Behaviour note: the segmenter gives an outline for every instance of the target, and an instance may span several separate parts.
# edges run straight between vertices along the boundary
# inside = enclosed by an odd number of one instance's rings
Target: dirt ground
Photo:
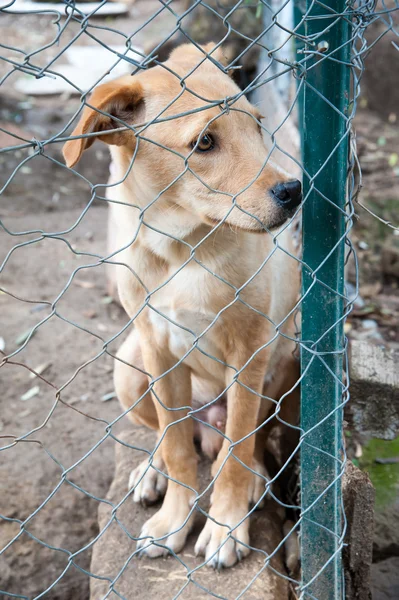
[[[24,350],[14,360],[34,368],[46,366],[43,376],[47,380],[31,379],[29,369],[8,363],[1,371],[2,408],[0,418],[1,442],[5,447],[0,464],[0,514],[6,518],[0,521],[0,547],[13,542],[0,558],[0,594],[7,599],[13,594],[32,599],[61,579],[45,596],[52,599],[87,600],[89,593],[89,578],[86,572],[90,568],[91,549],[82,550],[98,533],[97,512],[99,501],[107,494],[114,472],[114,441],[107,436],[107,425],[121,413],[117,399],[102,401],[113,391],[112,356],[103,353],[104,344],[120,331],[128,318],[107,296],[105,266],[84,267],[99,261],[78,253],[105,255],[107,208],[99,201],[79,220],[90,198],[89,186],[62,167],[39,155],[26,163],[2,196],[1,218],[6,230],[0,236],[0,254],[2,262],[17,243],[21,244],[9,257],[1,278],[1,286],[16,296],[0,293],[1,335],[7,354],[17,349],[21,343],[18,338],[38,323],[42,323]],[[1,126],[28,139],[47,137],[68,121],[79,104],[77,99],[67,97],[55,108],[53,99],[24,98],[15,93],[13,76],[1,87],[0,114]],[[48,42],[53,35],[46,16],[2,16],[1,27],[11,45],[29,50]],[[153,13],[157,2],[141,2],[140,10],[133,10],[129,18],[95,20],[97,24],[131,32]],[[91,181],[106,183],[109,159],[100,145],[82,164],[81,169]],[[1,154],[0,165],[2,186],[28,152]],[[164,19],[152,23],[149,34],[138,36],[137,44],[151,43],[169,23]],[[78,24],[71,23],[62,41],[66,44],[78,30]],[[15,144],[15,140],[0,132],[0,146]],[[111,32],[105,30],[103,38],[107,43],[120,43]],[[63,162],[58,145],[50,148],[49,155]],[[121,343],[121,337],[107,346],[109,353],[115,352]],[[69,282],[72,273],[81,267],[65,294],[59,296]],[[37,387],[37,394],[23,402],[24,394]],[[63,232],[62,239],[46,237],[44,233]],[[39,237],[41,241],[27,246],[22,243]],[[66,385],[58,400],[54,390]],[[82,36],[81,44],[92,43],[88,36]],[[20,522],[30,518],[21,534]],[[117,435],[120,426],[116,423],[111,431]],[[10,67],[1,62],[2,74]],[[68,557],[81,549],[72,562]],[[29,235],[19,235],[25,231],[37,231]],[[57,297],[58,301],[53,310],[50,305]],[[43,57],[47,61],[51,55],[52,49]]]
[[[96,200],[85,213],[91,195],[89,185],[59,164],[40,155],[24,164],[2,196],[1,216],[4,228],[0,238],[0,261],[7,260],[0,284],[11,293],[0,293],[0,334],[7,354],[21,347],[28,331],[37,326],[35,333],[23,349],[0,370],[1,400],[0,428],[1,444],[5,448],[0,466],[0,547],[12,543],[0,558],[0,594],[30,599],[49,589],[45,597],[54,600],[87,600],[89,592],[90,543],[98,531],[97,510],[112,481],[114,464],[114,442],[109,436],[109,426],[121,413],[117,399],[108,399],[113,390],[112,359],[125,334],[113,339],[128,321],[126,314],[107,296],[105,267],[95,258],[106,253],[107,206]],[[382,268],[385,249],[394,247],[394,233],[357,206],[358,220],[352,237],[362,265],[361,299],[348,323],[348,335],[394,346],[399,344],[399,302],[398,277]],[[398,151],[399,119],[373,112],[365,105],[359,110],[356,126],[364,177],[362,201],[386,220],[398,222],[399,175],[394,156]],[[59,130],[78,107],[78,99],[65,97],[55,110],[52,99],[22,98],[13,91],[13,76],[0,88],[0,126],[28,139],[46,137]],[[13,45],[32,49],[32,41],[25,31],[33,30],[36,46],[45,43],[49,36],[47,16],[3,16],[0,28],[7,30]],[[128,18],[97,20],[96,24],[130,32],[146,20],[158,3],[151,0],[137,2]],[[78,169],[92,182],[106,183],[108,172],[108,156],[102,145],[95,145]],[[22,150],[17,153],[0,154],[1,185],[5,184],[15,168],[30,152]],[[137,41],[147,48],[175,20],[155,19],[150,31],[138,35]],[[56,161],[62,161],[60,144],[53,144],[47,153]],[[65,45],[76,34],[78,25],[72,23],[63,41]],[[43,379],[32,377],[26,366],[36,369],[45,367]],[[17,143],[0,130],[0,147]],[[117,435],[128,423],[125,419],[112,425],[112,433]],[[113,32],[101,31],[102,38],[109,43],[114,40]],[[366,321],[375,321],[370,333]],[[91,42],[87,37],[82,37],[82,44]],[[347,277],[354,283],[353,270]],[[19,525],[29,517],[22,530]]]
[[[2,404],[1,423],[4,445],[38,427],[36,434],[4,451],[0,468],[0,512],[12,521],[1,522],[0,537],[2,547],[20,530],[15,519],[24,520],[44,501],[60,481],[65,470],[71,468],[55,497],[48,502],[26,527],[26,532],[10,548],[0,560],[1,589],[34,597],[59,576],[68,563],[68,552],[74,552],[83,547],[96,533],[97,497],[102,499],[110,484],[113,472],[113,441],[106,438],[106,423],[116,418],[120,411],[116,400],[101,402],[102,397],[113,390],[111,356],[102,355],[74,376],[84,362],[91,360],[102,351],[104,342],[120,331],[127,319],[115,305],[107,304],[104,267],[80,270],[66,295],[56,304],[56,314],[46,321],[51,312],[49,305],[23,302],[4,294],[0,296],[2,330],[7,352],[17,349],[16,338],[41,321],[45,321],[15,360],[35,368],[46,363],[50,364],[42,375],[57,388],[72,380],[61,394],[61,400],[70,403],[69,407],[56,400],[55,389],[43,381],[30,378],[30,372],[25,367],[9,364],[1,370]],[[75,257],[64,242],[48,238],[34,245],[20,248],[11,256],[3,278],[3,286],[18,296],[43,301],[52,301],[60,294],[75,269],[89,262]],[[102,207],[92,207],[80,227],[67,237],[70,244],[82,251],[103,253],[106,227],[106,210]],[[46,231],[58,231],[71,226],[82,211],[76,208],[57,211],[10,217],[5,220],[13,231],[46,227]],[[87,598],[88,577],[72,567],[48,597],[55,598]],[[2,235],[1,254],[3,258],[14,243],[14,239]],[[90,551],[85,551],[78,561],[82,568],[89,569]],[[36,385],[39,389],[37,395],[26,401],[21,400],[22,395]],[[44,543],[64,550],[46,550],[29,535],[35,535]],[[105,436],[104,441],[82,463],[77,462]],[[116,343],[110,345],[109,351],[115,351]],[[50,413],[50,420],[42,426]]]

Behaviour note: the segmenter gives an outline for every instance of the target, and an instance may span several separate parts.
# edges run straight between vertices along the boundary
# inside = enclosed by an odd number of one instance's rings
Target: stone
[[[393,556],[399,556],[399,487],[397,484],[396,489],[396,497],[393,502],[384,503],[383,506],[377,506],[375,514],[375,521],[373,547],[373,560],[377,562],[384,560]]]
[[[109,2],[99,7],[99,2],[84,2],[79,4],[79,10],[82,14],[100,17],[123,15],[129,11],[127,4],[120,2]],[[66,5],[60,2],[39,2],[27,0],[15,0],[13,3],[13,12],[20,13],[26,13],[40,11],[54,11],[58,12],[62,15],[65,15],[65,11]],[[93,15],[91,14],[95,11]]]
[[[399,278],[399,240],[393,240],[388,243],[386,243],[382,249],[381,258],[381,269],[384,274],[392,277]]]
[[[398,436],[399,432],[399,371],[397,367],[399,356],[399,351],[389,349],[362,341],[353,340],[350,345],[350,388],[351,398],[348,408],[354,429],[361,435],[367,439],[374,437],[391,440]]]
[[[372,590],[372,596],[373,600],[391,600],[399,598],[399,556],[395,556],[377,563],[372,566],[372,577],[373,581]]]
[[[370,583],[371,578],[372,546],[374,523],[373,513],[375,494],[373,486],[367,474],[356,467],[352,462],[348,461],[342,483],[342,489],[347,525],[347,530],[345,540],[346,546],[343,552],[343,561],[345,577],[346,600],[371,600]]]
[[[111,46],[105,48],[98,45],[88,46],[77,45],[71,47],[64,52],[64,57],[68,64],[58,64],[51,77],[46,76],[38,79],[33,76],[25,75],[18,78],[14,85],[16,90],[25,95],[39,96],[56,95],[64,93],[72,95],[79,95],[92,89],[98,82],[105,83],[114,79],[131,73],[135,64],[129,61],[141,62],[142,58],[142,49],[137,47],[131,49],[127,51],[125,46]],[[123,59],[118,61],[119,55],[125,55],[127,60]]]
[[[118,597],[133,598],[156,598],[160,600],[169,600],[178,597],[184,600],[199,600],[211,597],[204,589],[211,590],[215,597],[226,598],[236,597],[249,585],[244,597],[249,600],[288,600],[290,592],[281,550],[271,560],[271,569],[265,567],[264,556],[277,548],[282,538],[282,524],[277,512],[277,505],[269,501],[265,510],[259,511],[253,516],[251,524],[251,544],[259,551],[253,551],[251,555],[233,568],[218,573],[206,567],[194,570],[201,565],[202,559],[194,556],[194,543],[203,523],[201,518],[178,560],[174,557],[155,559],[132,557],[136,547],[135,536],[139,535],[142,525],[158,508],[145,508],[133,503],[131,497],[126,497],[130,471],[146,456],[136,448],[151,448],[155,441],[153,434],[145,429],[132,426],[130,430],[119,435],[120,443],[116,444],[116,467],[114,480],[105,500],[100,504],[98,516],[101,535],[94,544],[91,567],[91,600],[102,598],[112,589],[107,598],[114,599]],[[204,489],[208,481],[209,462],[201,459],[199,475],[200,490]],[[118,505],[117,509],[112,517],[113,507]]]

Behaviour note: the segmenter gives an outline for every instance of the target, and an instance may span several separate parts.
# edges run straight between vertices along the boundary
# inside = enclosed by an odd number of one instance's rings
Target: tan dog
[[[135,502],[151,503],[166,494],[161,509],[144,525],[138,547],[151,558],[182,549],[192,525],[197,487],[197,458],[193,441],[193,420],[189,414],[193,397],[195,408],[221,397],[226,389],[227,419],[208,452],[222,446],[212,469],[216,478],[208,520],[195,547],[214,567],[230,567],[249,552],[248,502],[258,502],[264,493],[267,476],[261,457],[254,456],[256,426],[264,420],[275,404],[259,397],[263,392],[275,399],[284,380],[293,344],[292,311],[299,291],[299,274],[290,230],[282,227],[301,202],[301,183],[291,180],[270,161],[261,135],[258,110],[241,95],[227,111],[224,99],[235,97],[241,91],[205,54],[189,44],[175,50],[165,65],[97,87],[89,102],[73,135],[97,132],[98,138],[110,145],[116,185],[108,194],[119,202],[112,205],[112,218],[117,227],[118,253],[114,259],[127,267],[118,267],[118,289],[122,304],[136,326],[120,350],[115,367],[115,387],[120,400],[132,420],[156,430],[162,441],[150,467],[147,459],[133,472],[130,480]],[[63,149],[67,164],[72,168],[95,139],[91,137],[68,141]],[[122,122],[147,125],[119,131]],[[181,85],[181,80],[202,61],[201,65]],[[222,54],[216,50],[211,58],[222,62]],[[256,477],[245,465],[260,473]],[[203,49],[211,53],[213,44]],[[206,422],[197,411],[194,416]],[[155,469],[168,474],[168,480]],[[118,129],[109,135],[101,132]]]

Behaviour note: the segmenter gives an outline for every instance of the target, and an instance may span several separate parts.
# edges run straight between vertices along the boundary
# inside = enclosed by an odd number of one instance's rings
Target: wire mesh
[[[313,194],[336,211],[337,205],[318,186],[318,177],[339,148],[350,141],[345,208],[340,210],[348,261],[354,257],[350,236],[361,178],[352,123],[356,111],[365,57],[384,34],[394,34],[398,2],[349,2],[340,12],[319,1],[297,6],[300,15],[295,23],[293,2],[201,1],[138,1],[131,6],[132,19],[121,15],[113,25],[101,12],[113,5],[105,0],[92,6],[70,1],[47,6],[13,0],[1,6],[3,25],[0,92],[14,100],[6,108],[10,115],[23,94],[26,113],[34,115],[27,134],[18,119],[1,125],[2,194],[10,203],[1,220],[5,252],[1,265],[4,312],[16,333],[22,320],[27,330],[2,350],[2,368],[18,419],[1,434],[6,473],[15,469],[20,495],[2,509],[1,519],[6,528],[2,553],[8,570],[21,568],[23,554],[36,553],[40,580],[26,590],[12,577],[0,593],[9,598],[86,597],[89,580],[92,598],[165,596],[169,597],[264,598],[266,586],[275,598],[314,598],[313,585],[343,548],[345,535],[344,510],[337,514],[336,549],[309,579],[301,579],[297,536],[310,511],[341,480],[346,460],[343,446],[333,458],[339,467],[310,507],[302,508],[297,487],[298,455],[313,429],[305,431],[298,422],[298,395],[308,369],[299,374],[298,348],[312,353],[339,388],[340,402],[315,428],[342,409],[349,398],[349,380],[331,370],[328,355],[300,337],[300,312],[307,293],[300,295],[300,270],[341,300],[344,312],[323,332],[324,339],[352,311],[354,296],[331,289],[320,274],[335,248],[312,269],[302,259],[299,240],[301,211]],[[301,157],[297,118],[310,71],[322,63],[340,60],[324,39],[335,23],[350,23],[348,68],[351,76],[347,113],[338,113],[345,130],[317,174],[310,174]],[[67,534],[84,523],[83,497],[92,516],[98,508],[100,528],[85,532],[84,543],[71,544]],[[210,477],[201,466],[199,481],[193,436],[200,452],[216,459]],[[306,191],[300,204],[284,184],[301,179]],[[117,476],[107,496],[113,446],[117,447]],[[215,578],[205,566],[230,567],[249,554],[245,562]],[[314,6],[326,27],[309,34]],[[38,494],[29,494],[29,479],[46,479]],[[81,157],[97,138],[111,146],[111,164],[99,142]],[[118,409],[110,381],[115,360],[115,389],[123,410]],[[158,501],[166,493],[160,512],[140,507]],[[346,342],[326,353],[338,353],[346,364]],[[158,428],[156,440],[136,424]],[[32,375],[30,388],[18,398],[13,390],[27,388],[27,373]],[[368,36],[369,25],[383,25],[374,39]],[[170,562],[150,562],[148,558],[167,555]],[[326,589],[318,598],[343,597]],[[104,249],[105,223],[109,222],[108,249]],[[188,43],[168,60],[170,50]],[[36,101],[39,88],[50,94]],[[136,422],[129,430],[125,416]]]

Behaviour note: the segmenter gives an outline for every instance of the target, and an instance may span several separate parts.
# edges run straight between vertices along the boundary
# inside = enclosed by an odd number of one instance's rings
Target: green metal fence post
[[[344,262],[344,244],[343,237],[345,226],[346,178],[348,161],[347,114],[349,98],[350,66],[350,17],[339,17],[348,7],[344,0],[326,0],[322,3],[306,0],[305,36],[313,36],[314,44],[305,47],[316,54],[300,54],[299,58],[307,57],[303,98],[300,105],[301,115],[303,165],[307,174],[304,179],[303,234],[303,283],[301,360],[303,377],[301,393],[301,425],[304,435],[301,453],[301,504],[302,508],[301,539],[302,572],[301,597],[322,600],[340,600],[344,597],[341,563],[341,543],[342,522],[340,473],[342,468],[342,411],[339,407],[342,400],[343,325],[342,318],[343,310]],[[303,9],[297,0],[297,9],[303,13]]]

